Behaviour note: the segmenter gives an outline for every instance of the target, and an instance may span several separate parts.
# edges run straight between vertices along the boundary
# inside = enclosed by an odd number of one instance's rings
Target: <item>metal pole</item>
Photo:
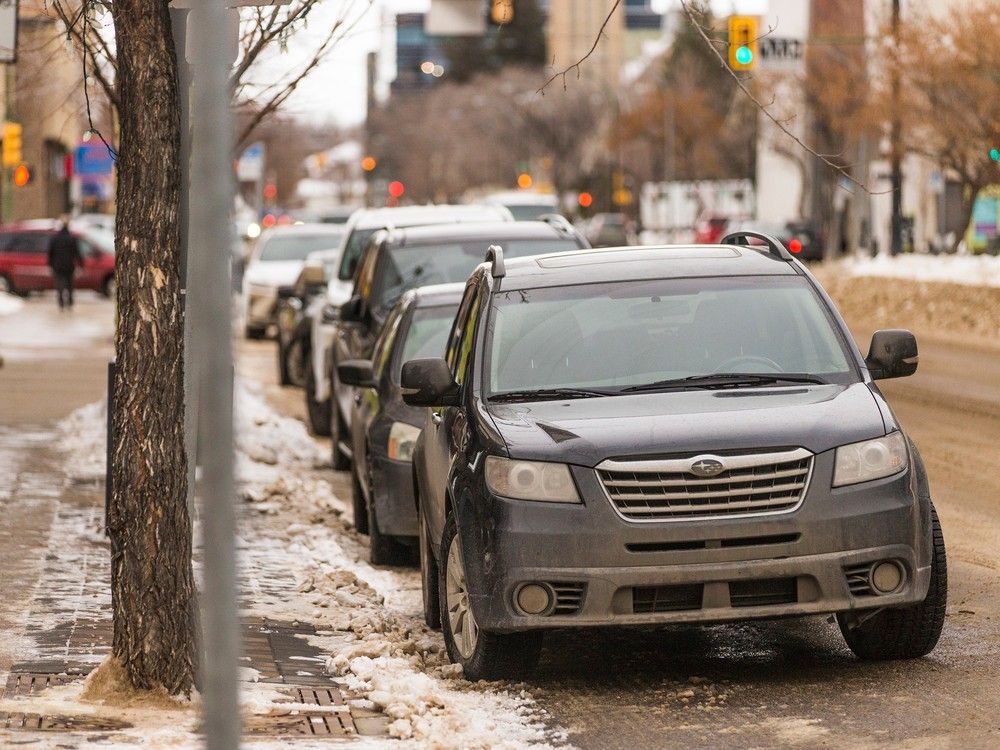
[[[198,431],[203,471],[200,492],[204,536],[204,588],[202,602],[204,721],[206,745],[210,750],[230,750],[239,746],[240,732],[237,677],[238,673],[239,639],[236,594],[235,539],[236,522],[233,471],[233,365],[229,251],[233,202],[231,93],[228,84],[231,55],[229,45],[219,42],[231,36],[232,20],[223,2],[202,2],[194,4],[190,29],[192,72],[192,116],[191,185],[198,198],[191,201],[189,269],[198,281],[186,305],[193,326],[204,335],[205,347],[198,347],[200,392]]]
[[[894,46],[891,77],[892,115],[890,127],[891,161],[891,232],[890,249],[892,256],[902,253],[902,174],[901,170],[902,150],[902,128],[899,112],[901,87],[899,65],[899,50],[900,0],[892,0],[891,30]]]

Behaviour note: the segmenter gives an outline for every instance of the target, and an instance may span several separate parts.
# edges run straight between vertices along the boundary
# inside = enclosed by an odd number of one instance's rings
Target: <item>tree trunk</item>
[[[113,420],[116,441],[111,461],[113,490],[108,525],[112,540],[113,654],[122,661],[134,686],[141,689],[165,688],[170,694],[191,693],[195,666],[194,611],[190,520],[187,507],[187,460],[184,447],[183,320],[180,291],[178,215],[180,180],[180,132],[177,72],[167,0],[115,0],[112,7],[117,51],[117,84],[121,103],[118,166],[116,248],[119,319],[115,343],[117,364]]]

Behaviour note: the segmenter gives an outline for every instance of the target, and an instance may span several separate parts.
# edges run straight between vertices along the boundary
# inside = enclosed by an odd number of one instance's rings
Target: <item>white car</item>
[[[329,281],[325,296],[319,297],[312,303],[317,307],[311,311],[312,331],[310,351],[312,368],[306,379],[305,396],[310,426],[316,435],[330,435],[331,352],[340,305],[346,303],[350,297],[357,264],[368,241],[378,230],[427,225],[472,222],[513,221],[513,214],[502,205],[430,205],[356,210],[347,223],[338,272]]]
[[[245,269],[243,279],[244,321],[247,338],[262,338],[274,322],[279,294],[287,293],[295,282],[308,255],[315,251],[340,247],[344,234],[344,227],[338,225],[305,224],[272,228],[262,233],[256,242]]]
[[[516,191],[507,191],[491,194],[484,199],[484,203],[489,205],[502,206],[508,209],[516,221],[530,221],[537,220],[546,214],[559,214],[560,210],[558,197],[553,194],[541,193],[528,190],[520,190]]]

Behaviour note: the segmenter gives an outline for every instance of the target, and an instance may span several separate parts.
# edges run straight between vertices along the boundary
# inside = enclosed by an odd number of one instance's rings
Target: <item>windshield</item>
[[[444,356],[447,340],[457,308],[456,304],[451,305],[422,308],[415,311],[403,342],[402,353],[395,367],[395,375],[397,382],[403,364],[409,360]]]
[[[355,229],[349,236],[340,265],[339,279],[343,281],[352,280],[362,253],[370,238],[377,232],[379,228]]]
[[[465,281],[478,264],[482,262],[490,244],[500,244],[507,259],[525,256],[578,250],[579,246],[574,238],[541,240],[535,239],[486,241],[482,240],[445,244],[409,245],[390,249],[384,261],[387,266],[381,274],[373,298],[374,306],[384,309],[392,305],[403,293],[414,287]]]
[[[557,388],[609,388],[615,390],[667,380],[726,373],[809,374],[828,382],[851,383],[857,379],[844,344],[816,293],[802,277],[761,277],[648,280],[509,291],[496,294],[487,349],[490,393]]]
[[[297,234],[271,237],[265,241],[257,260],[268,262],[273,261],[296,261],[305,260],[310,253],[320,250],[327,250],[335,248],[340,244],[342,235],[335,233],[312,234]]]

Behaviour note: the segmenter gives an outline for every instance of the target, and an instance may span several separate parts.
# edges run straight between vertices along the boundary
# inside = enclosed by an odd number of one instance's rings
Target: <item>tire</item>
[[[368,531],[370,547],[370,562],[375,565],[400,566],[408,564],[411,558],[411,548],[401,542],[394,536],[382,534],[378,525],[377,513],[374,501],[367,503],[368,519]],[[374,485],[370,483],[371,490],[374,497]]]
[[[287,386],[291,384],[291,380],[289,372],[287,357],[288,357],[288,352],[282,341],[280,333],[277,340],[277,353],[278,381],[281,386]]]
[[[245,335],[247,339],[255,340],[259,340],[264,338],[266,334],[266,327],[262,327],[250,325],[245,326]]]
[[[348,431],[339,413],[338,403],[336,399],[335,391],[331,388],[331,395],[327,412],[327,418],[329,426],[329,434],[331,438],[331,463],[334,470],[345,471],[351,468],[352,462],[349,456],[342,451],[340,444]]]
[[[313,434],[320,436],[330,436],[330,410],[328,401],[317,402],[315,396],[315,375],[311,362],[306,369],[304,390],[309,426]]]
[[[424,622],[431,630],[441,630],[441,614],[439,594],[439,572],[436,560],[432,552],[433,546],[430,537],[430,533],[422,510],[418,506],[419,538],[419,548]],[[416,487],[416,476],[413,481]]]
[[[109,275],[102,283],[99,293],[104,297],[110,299],[114,298],[116,291],[116,287],[114,275]]]
[[[352,491],[352,499],[353,513],[355,529],[362,534],[369,534],[369,518],[367,504],[355,469],[351,467]]]
[[[920,603],[901,608],[885,609],[859,625],[852,628],[844,614],[838,614],[838,623],[849,648],[860,658],[866,660],[892,660],[920,658],[930,653],[936,645],[943,629],[947,600],[947,567],[945,546],[942,532],[936,512],[931,505],[932,533],[932,547],[931,578],[926,598]]]
[[[446,522],[440,550],[438,571],[439,601],[442,629],[447,650],[451,660],[462,667],[465,677],[471,681],[505,679],[522,679],[532,671],[537,663],[542,645],[542,633],[538,631],[505,634],[482,631],[476,623],[469,603],[461,551],[458,545],[457,525],[453,513]],[[456,637],[455,627],[460,628]]]

